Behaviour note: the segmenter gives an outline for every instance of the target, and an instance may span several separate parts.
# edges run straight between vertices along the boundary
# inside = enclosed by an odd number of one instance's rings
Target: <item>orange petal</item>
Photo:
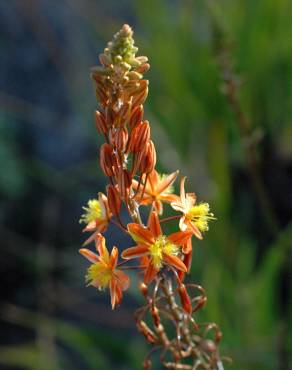
[[[160,200],[156,200],[153,204],[154,206],[154,208],[160,216],[161,215],[163,214],[163,205],[161,201]]]
[[[123,251],[121,255],[123,259],[130,259],[134,258],[141,257],[149,253],[149,247],[145,245],[137,245],[137,246],[129,248]]]
[[[136,223],[132,223],[128,224],[128,230],[134,240],[138,243],[143,242],[141,243],[149,244],[149,245],[154,243],[154,238],[151,232],[147,229]]]
[[[130,280],[128,276],[124,272],[120,270],[116,270],[115,272],[115,276],[119,285],[120,286],[122,290],[124,290],[128,289],[130,284]]]
[[[186,213],[186,209],[185,207],[180,200],[176,200],[172,202],[170,203],[172,204],[170,204],[173,209],[179,212]]]
[[[79,253],[81,254],[91,262],[93,263],[100,262],[100,257],[96,255],[96,254],[89,250],[85,248],[81,248],[83,249],[79,249]]]
[[[180,188],[180,196],[182,204],[185,205],[185,199],[186,199],[185,195],[185,191],[184,186],[185,188],[185,183],[186,177],[184,177],[181,179]]]
[[[99,253],[102,258],[107,261],[109,261],[109,253],[106,247],[105,240],[105,239],[99,232],[95,237],[95,245],[96,249]]]
[[[119,297],[117,293],[117,281],[114,279],[113,278],[110,282],[109,287],[110,290],[111,304],[113,310],[118,303],[119,305]]]
[[[182,245],[182,252],[185,254],[189,254],[192,250],[192,240],[190,237],[186,242],[186,243]]]
[[[203,237],[200,231],[196,225],[192,222],[188,220],[186,222],[188,228],[198,239],[202,240],[203,238]]]
[[[168,264],[173,266],[177,269],[184,272],[187,272],[187,268],[181,259],[176,256],[165,254],[163,256],[164,263],[165,261]]]
[[[160,195],[159,196],[159,200],[160,200],[167,203],[174,203],[181,200],[180,199],[176,194],[162,194]]]
[[[159,176],[156,170],[153,170],[148,176],[148,181],[151,191],[152,195],[154,193],[157,193],[157,187],[159,180]]]
[[[117,247],[114,246],[111,252],[111,254],[109,260],[109,268],[114,269],[115,269],[117,264],[118,258],[118,251]]]
[[[167,239],[172,243],[176,245],[181,246],[187,243],[188,239],[190,239],[192,235],[192,233],[191,231],[187,231],[183,232],[184,231],[178,231],[168,236]]]
[[[154,278],[157,274],[159,270],[157,270],[151,262],[150,262],[145,272],[144,279],[145,284],[149,284]]]
[[[159,218],[156,211],[153,211],[150,216],[149,223],[149,228],[151,232],[155,239],[162,234],[162,232],[160,224]]]
[[[155,189],[156,194],[160,194],[164,192],[168,187],[172,185],[172,184],[176,179],[178,175],[179,171],[176,171],[167,176],[164,180],[160,182],[158,187]]]

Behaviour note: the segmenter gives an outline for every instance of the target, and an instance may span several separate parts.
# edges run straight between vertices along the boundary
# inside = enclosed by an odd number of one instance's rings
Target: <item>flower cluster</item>
[[[125,24],[99,56],[100,66],[92,68],[91,75],[100,109],[95,112],[95,121],[97,132],[105,138],[100,150],[100,167],[109,180],[105,194],[99,193],[97,199],[90,199],[79,222],[85,223],[84,231],[91,234],[84,244],[95,243],[97,254],[86,248],[80,249],[80,253],[91,262],[86,277],[87,283],[99,289],[109,288],[112,308],[114,308],[121,303],[123,293],[129,286],[130,279],[123,270],[134,268],[143,273],[143,285],[144,293],[154,283],[158,288],[167,276],[176,281],[182,308],[191,321],[191,313],[198,309],[192,306],[192,300],[183,282],[186,273],[190,271],[192,256],[192,238],[203,239],[203,233],[208,230],[208,221],[215,219],[207,203],[196,203],[195,193],[185,193],[185,177],[181,179],[179,195],[174,194],[174,183],[178,176],[178,170],[168,175],[160,174],[156,171],[156,149],[151,137],[151,130],[149,121],[145,119],[143,105],[148,93],[148,81],[142,77],[150,68],[147,57],[143,56],[135,56],[138,50],[134,44],[132,28]],[[110,223],[119,227],[132,238],[134,245],[120,252],[115,246],[109,254],[103,235]],[[177,221],[177,230],[173,233],[166,236],[163,230],[163,223]],[[122,203],[129,212],[132,222],[124,225],[121,215]],[[149,206],[147,221],[143,222],[140,213],[140,206]],[[171,217],[163,218],[164,204],[169,206],[173,213]],[[138,266],[128,265],[128,260],[138,259]],[[146,325],[141,320],[136,323],[140,329]],[[200,300],[200,306],[204,304],[205,300]],[[159,324],[156,329],[161,331]],[[163,285],[166,290],[168,285]]]

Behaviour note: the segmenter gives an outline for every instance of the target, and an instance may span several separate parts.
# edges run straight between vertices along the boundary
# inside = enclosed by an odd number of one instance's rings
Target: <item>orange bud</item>
[[[141,92],[137,93],[134,94],[133,97],[132,105],[135,106],[143,104],[147,97],[148,93],[148,86],[146,86]]]
[[[99,111],[95,111],[95,124],[97,129],[99,133],[106,134],[108,130],[106,123],[104,114],[103,113]]]
[[[107,190],[108,204],[109,208],[113,215],[118,215],[120,211],[121,205],[121,199],[117,189],[112,185],[108,185]]]
[[[112,148],[110,144],[105,143],[101,146],[100,151],[100,165],[102,169],[106,176],[110,176],[109,177],[114,175],[114,171],[116,164],[116,158]]]
[[[127,127],[122,127],[118,128],[114,136],[114,141],[116,148],[120,151],[124,151],[126,147],[128,140],[128,132],[126,128]]]
[[[156,164],[156,152],[154,144],[151,140],[149,140],[146,145],[146,148],[144,153],[143,154],[139,164],[139,169],[141,173],[143,173],[147,174],[153,171],[154,168]]]
[[[118,174],[117,181],[119,189],[119,192],[122,199],[127,199],[129,191],[132,181],[131,175],[130,175],[129,171],[121,168]]]
[[[150,68],[150,64],[146,63],[144,64],[142,64],[142,65],[135,68],[135,71],[141,74],[143,74],[147,72]]]
[[[184,284],[180,284],[179,289],[178,287],[178,292],[180,297],[181,303],[184,310],[186,312],[190,314],[192,313],[192,309],[191,300],[187,292],[187,290]]]
[[[141,105],[136,107],[132,110],[130,119],[129,124],[130,128],[132,129],[139,124],[142,120],[144,111],[143,110],[143,106]]]
[[[145,148],[146,143],[149,141],[150,137],[150,126],[148,121],[146,120],[140,124],[135,127],[134,128],[131,133],[129,149],[133,152],[138,152],[144,150]]]
[[[105,110],[106,123],[108,127],[112,127],[114,125],[115,121],[115,112],[109,107],[108,106]]]
[[[218,330],[216,333],[215,338],[216,343],[218,344],[221,340],[223,335],[221,331]]]

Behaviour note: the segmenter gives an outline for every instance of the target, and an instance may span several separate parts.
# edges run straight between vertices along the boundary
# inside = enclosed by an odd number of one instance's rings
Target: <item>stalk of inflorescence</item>
[[[151,137],[151,129],[149,121],[145,119],[143,105],[148,95],[148,81],[143,77],[150,67],[146,56],[136,56],[138,50],[134,43],[133,32],[130,26],[124,25],[99,56],[100,65],[91,69],[91,74],[99,107],[95,114],[95,123],[98,134],[103,136],[104,142],[100,148],[99,164],[108,181],[105,193],[99,192],[97,198],[89,200],[80,221],[85,224],[83,231],[90,234],[79,252],[92,263],[87,270],[86,279],[87,284],[101,290],[109,288],[112,310],[121,304],[124,292],[129,288],[130,280],[126,270],[135,270],[142,278],[139,287],[146,303],[136,311],[135,316],[137,327],[151,346],[150,350],[143,363],[143,369],[152,369],[152,356],[159,354],[158,359],[166,369],[223,369],[222,358],[219,353],[218,346],[222,336],[220,329],[215,323],[198,323],[195,318],[195,313],[205,305],[207,299],[204,289],[199,285],[185,282],[185,278],[191,268],[193,239],[200,240],[208,229],[208,222],[215,219],[207,203],[198,203],[195,193],[189,193],[185,191],[186,176],[181,178],[179,195],[175,194],[173,185],[179,174],[179,170],[167,175],[156,172],[156,149]],[[115,246],[109,252],[103,234],[111,223],[130,236],[135,244],[121,251]],[[167,236],[163,230],[164,225],[169,222],[177,224],[176,231]],[[126,224],[122,220],[121,210],[123,203],[126,208],[132,221]],[[140,212],[141,207],[148,207],[148,218],[143,222]],[[174,214],[169,217],[163,217],[164,207],[170,207]],[[92,243],[95,245],[96,252],[84,247]],[[136,260],[135,266],[130,262]]]

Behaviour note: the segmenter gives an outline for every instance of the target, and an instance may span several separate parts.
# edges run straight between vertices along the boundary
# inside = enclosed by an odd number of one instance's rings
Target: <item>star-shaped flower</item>
[[[193,193],[185,193],[184,185],[185,183],[186,177],[181,179],[180,192],[180,196],[178,199],[171,203],[172,208],[178,211],[183,213],[179,225],[182,231],[190,230],[197,238],[201,239],[203,238],[202,233],[209,229],[208,224],[208,220],[215,220],[214,214],[210,212],[210,208],[208,203],[201,203],[196,205],[196,195]]]
[[[184,245],[191,236],[193,234],[188,231],[180,231],[167,236],[165,236],[162,232],[157,212],[154,211],[151,215],[148,229],[136,223],[128,224],[128,231],[137,244],[136,246],[126,249],[122,254],[122,258],[129,259],[138,258],[144,256],[148,256],[148,265],[145,270],[144,281],[147,284],[151,282],[163,266],[166,265],[172,266],[180,271],[187,272],[187,268],[179,256],[180,254],[180,246]]]
[[[172,185],[176,179],[178,175],[178,170],[168,175],[163,175],[159,174],[155,169],[148,176],[146,185],[144,191],[143,197],[140,204],[145,205],[154,204],[156,211],[161,215],[163,211],[163,202],[170,203],[177,199],[176,195],[172,194],[173,190],[173,186]],[[142,183],[139,188],[139,182],[134,179],[132,185],[135,190],[139,189],[137,196],[137,199],[142,196],[144,185]]]
[[[118,249],[114,246],[110,255],[105,244],[105,239],[101,234],[97,234],[95,238],[96,248],[99,254],[94,253],[87,249],[83,248],[78,251],[93,264],[88,268],[86,278],[87,283],[101,290],[105,288],[109,287],[110,291],[112,309],[119,305],[122,299],[122,291],[126,290],[129,286],[129,277],[122,271],[116,268],[118,259]]]

